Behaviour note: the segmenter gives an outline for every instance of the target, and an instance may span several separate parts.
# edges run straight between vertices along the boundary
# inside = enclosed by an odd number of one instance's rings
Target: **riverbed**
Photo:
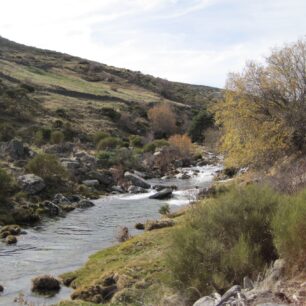
[[[172,178],[163,180],[157,179],[148,180],[152,184],[174,185],[178,186],[171,199],[160,201],[147,198],[156,191],[152,191],[148,193],[131,195],[127,194],[106,196],[95,201],[95,206],[88,209],[78,209],[70,213],[64,218],[56,218],[47,220],[38,226],[26,229],[27,234],[19,236],[17,245],[11,247],[0,242],[0,284],[4,286],[4,292],[0,297],[0,306],[19,305],[13,301],[21,292],[27,301],[37,305],[50,305],[69,297],[72,290],[63,286],[59,293],[53,297],[47,298],[36,296],[30,291],[32,277],[42,274],[50,274],[55,276],[68,271],[72,271],[82,266],[86,261],[89,255],[97,251],[110,246],[116,242],[115,238],[118,227],[127,226],[133,236],[142,232],[134,230],[134,224],[138,222],[144,222],[148,219],[155,219],[159,217],[158,211],[161,205],[168,203],[172,211],[195,200],[199,189],[211,185],[214,173],[222,167],[210,165],[206,166],[183,169],[192,175],[189,179]]]

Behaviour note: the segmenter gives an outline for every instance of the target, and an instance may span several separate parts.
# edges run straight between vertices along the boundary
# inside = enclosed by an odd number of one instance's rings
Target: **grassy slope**
[[[73,276],[77,277],[72,285],[78,290],[95,284],[99,284],[104,277],[114,272],[119,274],[119,279],[123,287],[129,287],[120,291],[120,294],[125,301],[124,303],[116,302],[115,305],[141,305],[158,303],[162,297],[173,294],[173,292],[169,285],[171,281],[165,264],[166,256],[164,256],[169,242],[169,236],[173,228],[162,229],[144,233],[143,235],[137,236],[126,242],[101,251],[91,256],[85,266],[76,272],[68,273],[63,275],[63,280]],[[61,306],[80,305],[96,305],[80,301],[64,301],[59,304]],[[132,302],[128,302],[131,298]]]
[[[44,111],[43,115],[35,117],[35,123],[49,124],[59,118],[54,111],[59,108],[67,110],[71,118],[72,124],[77,124],[79,130],[85,133],[90,133],[99,129],[112,128],[118,128],[118,124],[101,115],[101,108],[107,106],[129,114],[134,118],[139,118],[139,109],[144,114],[152,104],[164,101],[171,104],[176,108],[190,113],[190,106],[197,110],[204,104],[216,100],[221,90],[205,86],[196,86],[166,81],[158,78],[125,69],[121,69],[63,54],[20,45],[0,37],[0,81],[13,88],[26,84],[35,87],[35,92],[28,95],[31,101],[37,101]],[[145,117],[140,119],[146,121]],[[78,122],[73,122],[74,118]],[[10,118],[1,118],[5,120]]]

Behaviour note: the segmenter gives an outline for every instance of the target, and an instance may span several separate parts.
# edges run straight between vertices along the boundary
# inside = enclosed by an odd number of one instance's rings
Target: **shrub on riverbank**
[[[273,242],[271,219],[278,206],[279,196],[269,188],[254,185],[245,187],[233,187],[226,193],[214,199],[210,199],[200,203],[187,214],[184,224],[175,230],[172,238],[173,242],[169,250],[168,263],[177,286],[185,290],[191,299],[198,297],[198,292],[209,294],[214,289],[224,289],[229,287],[233,284],[241,283],[244,276],[254,277],[258,273],[262,271],[265,265],[276,258],[276,252]],[[189,291],[188,288],[195,288]]]
[[[305,267],[306,255],[306,205],[306,189],[304,191],[294,196],[284,198],[281,203],[277,212],[273,220],[273,227],[276,247],[280,256],[286,260],[287,266],[293,270]]]
[[[39,154],[30,160],[26,166],[27,171],[34,174],[39,176],[45,180],[49,184],[60,181],[68,176],[65,170],[61,164],[56,156],[49,154]]]

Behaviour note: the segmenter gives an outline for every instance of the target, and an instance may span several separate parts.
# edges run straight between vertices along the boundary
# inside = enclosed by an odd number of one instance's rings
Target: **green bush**
[[[170,208],[169,204],[166,204],[162,205],[159,209],[159,213],[162,215],[166,215],[170,213]]]
[[[98,132],[94,135],[93,136],[93,140],[96,145],[102,140],[110,136],[108,135],[110,134],[108,134],[104,132],[100,131]]]
[[[138,147],[138,148],[143,146],[143,141],[142,137],[141,137],[137,135],[131,135],[129,138],[129,144],[133,147]]]
[[[51,133],[50,142],[53,144],[59,144],[63,143],[65,137],[63,133],[64,132],[59,131],[55,131]]]
[[[288,266],[292,268],[304,268],[306,259],[306,189],[304,191],[294,196],[288,197],[283,197],[278,210],[273,220],[274,239],[276,247],[281,258],[284,258]]]
[[[34,142],[37,144],[41,144],[46,143],[50,141],[51,133],[51,129],[47,128],[42,128],[42,129],[36,132],[34,136]]]
[[[121,139],[116,137],[109,136],[105,138],[101,140],[100,140],[97,146],[97,148],[99,151],[102,150],[115,149],[117,147],[121,147],[123,144]]]
[[[27,171],[43,178],[46,182],[51,184],[54,183],[61,181],[65,178],[67,177],[67,175],[66,171],[60,163],[56,156],[48,154],[39,154],[29,161],[26,166]]]
[[[169,146],[169,142],[167,140],[163,139],[158,139],[160,140],[155,140],[147,144],[143,147],[143,151],[146,152],[155,152],[156,149],[159,148],[167,146]]]
[[[110,167],[114,165],[120,165],[124,167],[126,169],[131,169],[131,168],[135,169],[139,168],[140,163],[139,162],[137,155],[131,150],[127,148],[123,147],[119,147],[113,151],[103,151],[99,152],[98,156],[97,156],[99,160],[99,165],[103,167]]]
[[[12,178],[5,170],[1,169],[0,170],[0,200],[3,199],[7,198],[12,187]]]
[[[15,137],[15,133],[16,135],[15,130],[11,124],[6,123],[2,123],[0,126],[0,141],[8,141]]]
[[[271,219],[277,208],[279,199],[277,194],[269,188],[255,185],[244,187],[233,187],[227,192],[214,199],[205,200],[190,210],[183,225],[175,230],[172,239],[172,245],[169,250],[168,263],[176,284],[183,289],[192,288],[204,295],[212,292],[213,288],[226,289],[232,285],[241,283],[244,276],[254,277],[269,263],[276,258],[276,252],[273,243]],[[191,300],[199,295],[194,296],[189,292]]]
[[[114,163],[114,153],[109,151],[100,151],[97,156],[97,157],[99,161],[99,165],[106,168],[111,167]]]

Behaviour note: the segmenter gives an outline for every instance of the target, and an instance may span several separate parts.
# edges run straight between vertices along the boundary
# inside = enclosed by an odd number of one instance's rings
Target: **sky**
[[[273,47],[305,37],[306,31],[306,0],[42,0],[0,0],[0,35],[11,40],[28,45],[62,52],[82,57],[118,67],[134,70],[175,81],[214,86],[224,87],[228,73],[240,71],[247,60],[262,60],[263,56],[267,56]]]

